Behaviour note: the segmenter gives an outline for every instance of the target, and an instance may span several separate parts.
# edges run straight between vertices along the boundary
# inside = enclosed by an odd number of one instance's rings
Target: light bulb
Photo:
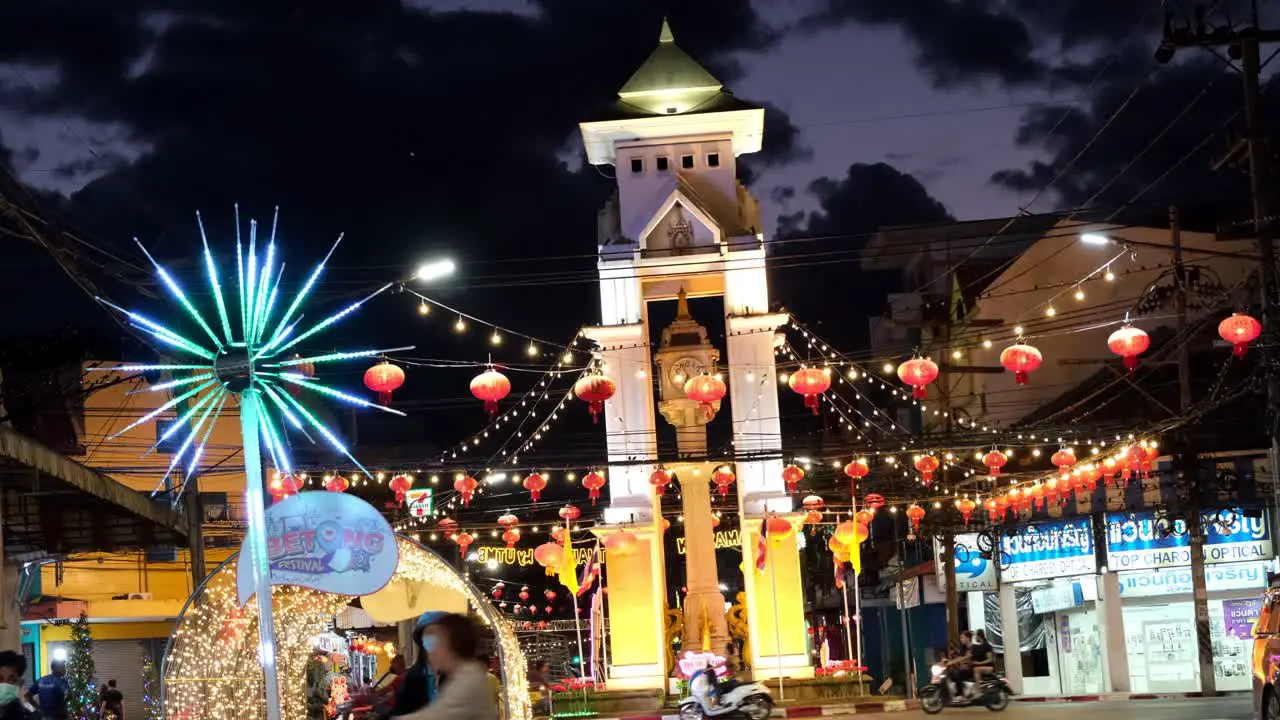
[[[496,346],[502,344],[502,338],[500,333],[495,329],[490,338],[490,343]]]
[[[988,339],[983,341],[983,346],[986,350],[991,348],[993,344],[991,340]]]
[[[463,318],[460,315],[454,325],[455,331],[459,332],[463,332],[466,328],[466,324]]]
[[[1054,317],[1056,314],[1056,309],[1051,305],[1046,308],[1045,313],[1046,317]]]
[[[1075,299],[1078,301],[1083,301],[1085,298],[1085,293],[1081,288],[1077,288],[1074,294]]]
[[[418,307],[418,311],[419,315],[425,316],[430,314],[430,306],[423,300]]]
[[[526,350],[526,354],[531,357],[535,357],[539,355],[539,351],[536,345],[531,341]]]
[[[1115,280],[1115,275],[1109,268],[1104,275],[1104,279],[1109,282]]]

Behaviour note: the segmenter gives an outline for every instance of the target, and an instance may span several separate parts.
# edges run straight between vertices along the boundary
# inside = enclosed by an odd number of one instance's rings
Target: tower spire
[[[687,294],[683,286],[679,290],[677,298],[678,302],[676,320],[692,320],[687,300]]]
[[[674,43],[674,37],[666,17],[664,16],[659,40],[659,44]]]

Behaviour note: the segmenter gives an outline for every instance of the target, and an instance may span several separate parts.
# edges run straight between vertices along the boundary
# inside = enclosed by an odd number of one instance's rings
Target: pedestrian
[[[420,710],[431,702],[438,690],[438,677],[432,670],[426,645],[425,629],[430,623],[444,614],[437,611],[430,611],[420,616],[415,625],[412,635],[413,642],[417,655],[415,662],[407,670],[396,697],[392,715],[401,715]]]
[[[433,670],[447,678],[430,704],[424,708],[403,716],[404,720],[499,720],[498,708],[494,701],[487,668],[479,659],[485,651],[482,632],[476,622],[464,615],[449,613],[440,616],[427,624],[422,635],[422,644]]]
[[[42,677],[33,684],[27,693],[27,700],[35,704],[39,712],[39,716],[44,720],[67,720],[67,697],[70,690],[69,685],[65,677],[66,671],[65,660],[55,660],[50,663],[50,673]]]
[[[123,701],[123,693],[118,689],[116,679],[110,679],[101,691],[99,702],[99,719],[104,720],[124,720]]]
[[[27,661],[24,656],[14,651],[1,651],[0,656],[0,720],[31,720],[37,717],[34,710],[22,699],[22,677],[26,670]]]
[[[536,709],[545,714],[550,715],[552,710],[550,683],[550,664],[544,660],[538,660],[528,674],[528,680],[531,691],[537,694]]]

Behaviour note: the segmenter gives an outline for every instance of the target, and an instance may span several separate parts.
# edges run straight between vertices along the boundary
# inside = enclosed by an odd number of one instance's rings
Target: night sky
[[[291,277],[298,279],[340,231],[347,235],[318,301],[334,303],[407,275],[422,258],[449,254],[461,263],[460,275],[432,294],[484,318],[559,343],[599,317],[594,282],[595,212],[611,191],[612,169],[583,166],[577,123],[608,102],[656,44],[662,16],[669,16],[677,42],[741,97],[767,106],[765,151],[746,160],[746,180],[764,205],[769,236],[827,241],[776,246],[775,255],[855,249],[879,227],[1072,208],[1216,201],[1241,190],[1241,176],[1208,167],[1227,144],[1225,125],[1242,104],[1238,77],[1208,53],[1183,51],[1166,67],[1151,60],[1163,21],[1160,0],[445,0],[288,3],[10,0],[0,12],[0,161],[37,192],[39,208],[74,233],[79,263],[113,299],[154,304],[138,292],[156,289],[131,238],[135,235],[179,273],[194,278],[195,210],[203,211],[215,242],[229,248],[232,204],[265,222],[278,204]],[[71,326],[118,337],[121,330],[55,267],[45,252],[22,239],[0,234],[7,260],[0,269],[10,295],[39,301],[41,312],[9,312],[0,322],[0,338]],[[893,285],[879,280],[856,284],[831,318],[831,298],[803,291],[817,282],[847,287],[860,268],[856,251],[774,274],[774,298],[817,322],[824,309],[830,331],[855,343]],[[468,346],[451,333],[446,319],[416,319],[416,303],[404,295],[381,298],[348,338],[388,344],[418,343],[421,357],[487,358],[482,335]],[[456,398],[466,378],[411,371],[409,383]],[[1210,20],[1241,22],[1248,0],[1223,0]]]

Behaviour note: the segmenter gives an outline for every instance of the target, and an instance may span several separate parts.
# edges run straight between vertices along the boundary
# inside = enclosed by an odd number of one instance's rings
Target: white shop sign
[[[1191,593],[1193,591],[1191,570],[1188,566],[1166,570],[1117,573],[1122,598],[1151,597]],[[1268,562],[1248,562],[1206,566],[1205,573],[1207,592],[1238,590],[1262,589],[1267,586]]]

